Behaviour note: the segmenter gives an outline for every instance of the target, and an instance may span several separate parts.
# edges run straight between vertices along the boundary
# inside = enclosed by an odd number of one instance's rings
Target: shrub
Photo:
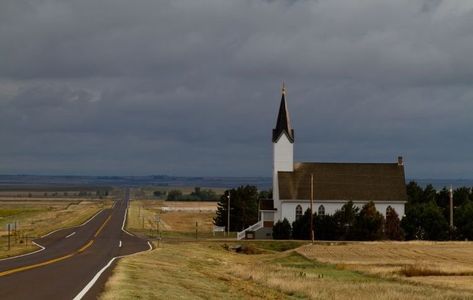
[[[396,212],[393,208],[389,206],[386,212],[385,233],[386,238],[390,239],[391,240],[403,240],[404,238],[404,233],[401,227],[401,223],[397,213]]]
[[[283,221],[279,221],[274,224],[273,231],[273,238],[275,239],[286,240],[291,238],[291,226],[289,222],[285,217]]]

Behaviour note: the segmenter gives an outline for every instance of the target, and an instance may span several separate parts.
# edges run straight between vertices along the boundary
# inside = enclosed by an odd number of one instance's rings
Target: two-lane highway
[[[5,260],[0,260],[0,299],[94,299],[102,289],[117,259],[122,256],[150,249],[151,245],[147,241],[129,234],[124,228],[129,198],[129,192],[127,191],[124,199],[116,201],[113,208],[103,210],[83,224],[77,227],[57,231],[34,241],[45,249],[32,254]]]

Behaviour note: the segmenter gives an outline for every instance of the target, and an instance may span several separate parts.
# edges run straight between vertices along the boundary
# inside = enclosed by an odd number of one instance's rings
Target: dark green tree
[[[275,239],[282,240],[286,240],[291,238],[291,226],[289,222],[286,218],[283,219],[285,220],[276,222],[273,227],[273,238]]]
[[[337,239],[342,240],[355,239],[353,229],[354,224],[358,214],[359,214],[359,208],[355,206],[353,202],[350,201],[344,204],[340,210],[337,210],[333,216],[334,220],[336,223],[336,233]]]
[[[189,195],[190,200],[201,201],[214,201],[219,199],[219,198],[215,192],[213,190],[209,189],[202,189],[199,187],[195,187],[194,191]]]
[[[414,181],[411,181],[407,184],[406,189],[408,197],[408,202],[411,203],[419,203],[423,202],[423,196],[424,192],[422,188]]]
[[[294,239],[305,240],[311,239],[310,238],[310,222],[311,214],[309,209],[307,209],[303,215],[292,223],[292,235]]]
[[[461,206],[455,209],[455,213],[454,222],[458,232],[459,238],[464,239],[473,240],[473,201],[469,200],[464,202]]]
[[[357,240],[378,240],[383,238],[384,218],[382,214],[378,212],[375,206],[374,202],[370,201],[362,207],[355,221],[354,229]]]
[[[426,203],[434,201],[435,203],[437,196],[437,192],[435,188],[434,188],[432,184],[428,184],[424,189],[421,201],[422,203]]]
[[[408,240],[421,240],[425,238],[425,232],[420,218],[422,214],[422,209],[423,205],[418,203],[417,204],[407,203],[405,207],[405,215],[401,222],[401,226],[405,234],[405,238]]]
[[[386,210],[385,232],[385,236],[387,239],[394,240],[403,240],[404,238],[404,233],[401,227],[401,223],[399,217],[397,213],[392,207],[388,207],[387,212]]]
[[[228,195],[230,195],[230,231],[240,231],[257,222],[258,220],[258,191],[256,187],[247,185],[248,186],[241,186],[236,189],[228,190],[221,196],[217,206],[217,211],[214,220],[214,224],[218,226],[227,226],[228,199]]]
[[[449,225],[442,211],[433,200],[432,202],[417,204],[410,204],[406,205],[406,215],[401,222],[401,225],[406,234],[406,239],[444,240],[448,239],[449,235]]]
[[[260,199],[272,199],[273,195],[272,194],[272,189],[268,189],[270,190],[266,190],[260,191],[259,196]]]
[[[336,240],[338,239],[337,230],[337,223],[335,217],[331,215],[316,215],[315,218],[315,229],[314,227],[315,233],[315,239],[320,240]]]
[[[182,196],[182,192],[179,190],[171,190],[168,192],[167,199],[167,200],[172,201],[181,200]]]
[[[449,190],[445,187],[437,193],[436,197],[436,201],[435,201],[438,207],[441,209],[442,213],[447,220],[449,217],[449,198],[450,200],[449,194]]]
[[[462,187],[458,188],[453,191],[453,195],[454,205],[457,206],[461,206],[467,201],[471,199],[471,193],[469,188],[465,187]]]

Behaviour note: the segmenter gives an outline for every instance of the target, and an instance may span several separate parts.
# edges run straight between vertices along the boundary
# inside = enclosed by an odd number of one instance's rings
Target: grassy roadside
[[[38,248],[30,242],[31,240],[54,230],[79,225],[95,214],[100,210],[104,208],[111,207],[112,201],[108,200],[80,201],[28,201],[16,202],[10,201],[0,202],[0,258],[13,256],[33,251]],[[12,231],[10,238],[11,249],[8,251],[7,242],[8,244],[7,223],[13,224],[16,222],[17,226],[17,232]]]
[[[292,250],[267,254],[246,254],[236,253],[226,250],[222,242],[197,242],[164,244],[161,248],[131,256],[120,260],[101,297],[102,300],[115,299],[197,299],[290,299],[294,298],[333,299],[471,299],[472,293],[437,287],[419,285],[365,275],[355,271],[339,269],[333,265],[320,263],[307,258]]]

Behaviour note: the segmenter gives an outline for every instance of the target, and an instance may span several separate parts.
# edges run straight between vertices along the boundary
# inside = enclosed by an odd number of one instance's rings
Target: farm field
[[[89,200],[73,199],[68,201],[55,199],[51,200],[44,199],[40,200],[30,200],[0,200],[0,258],[5,257],[12,256],[36,250],[38,248],[30,242],[31,240],[54,230],[78,225],[86,220],[102,209],[111,206],[112,202],[110,199],[106,200]],[[11,224],[12,232],[10,238],[11,249],[8,251],[8,239],[7,224]],[[13,231],[16,222],[17,231]]]
[[[352,270],[387,278],[392,278],[445,287],[466,289],[473,291],[473,242],[441,242],[413,241],[411,242],[355,242],[335,244],[329,243],[303,246],[296,251],[311,259],[335,265],[340,269]]]
[[[163,237],[195,237],[196,223],[199,237],[212,237],[213,220],[217,206],[217,202],[183,201],[145,200],[132,200],[128,212],[127,229],[131,231],[146,235],[150,237],[156,237],[158,226],[155,218],[159,216],[160,223],[159,230]]]
[[[459,242],[351,242],[341,243],[319,242],[312,246],[305,241],[243,241],[212,239],[210,235],[197,241],[191,241],[189,237],[194,227],[183,220],[197,220],[211,222],[212,213],[177,209],[170,214],[162,211],[163,207],[179,207],[173,203],[142,201],[133,201],[129,210],[128,229],[132,231],[139,225],[137,216],[141,214],[152,219],[159,213],[168,234],[159,245],[155,242],[156,249],[121,259],[107,283],[101,299],[129,299],[133,298],[150,299],[288,299],[299,298],[324,299],[473,299],[472,279],[473,263],[470,259],[473,252],[473,243]],[[239,245],[243,250],[239,252],[231,250]],[[140,229],[135,233],[142,234],[147,232]],[[153,225],[149,222],[150,231]],[[152,239],[154,234],[148,234]]]

